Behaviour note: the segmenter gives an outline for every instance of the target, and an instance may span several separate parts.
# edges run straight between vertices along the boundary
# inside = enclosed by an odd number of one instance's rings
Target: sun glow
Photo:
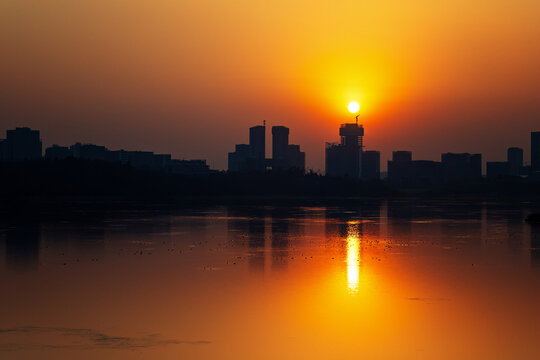
[[[360,105],[356,102],[353,101],[348,104],[348,110],[352,113],[357,113],[359,111],[360,107]]]
[[[349,223],[347,231],[347,276],[348,290],[350,294],[354,294],[358,293],[359,283],[360,250],[360,241],[357,229],[355,225],[357,223]]]

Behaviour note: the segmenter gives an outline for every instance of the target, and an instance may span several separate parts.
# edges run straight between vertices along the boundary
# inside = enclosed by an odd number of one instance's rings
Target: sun
[[[356,102],[353,101],[348,104],[348,110],[352,113],[357,113],[359,111],[360,107],[360,105]]]

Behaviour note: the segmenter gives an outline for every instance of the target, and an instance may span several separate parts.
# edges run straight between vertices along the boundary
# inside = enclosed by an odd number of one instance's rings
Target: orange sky
[[[178,158],[206,158],[213,167],[226,168],[227,151],[233,151],[235,143],[247,143],[247,127],[267,120],[268,125],[285,125],[291,127],[291,141],[302,145],[310,168],[324,170],[324,141],[337,141],[337,125],[354,118],[347,114],[348,101],[361,101],[366,148],[381,150],[383,161],[389,158],[392,150],[409,149],[415,159],[440,159],[440,152],[456,151],[482,152],[488,160],[504,160],[507,146],[524,146],[528,161],[529,131],[540,130],[540,2],[531,0],[434,2],[430,1],[279,1],[159,0],[0,0],[0,130],[25,125],[40,129],[45,145],[56,143],[67,145],[77,141],[98,143],[113,148],[137,149],[171,153]]]

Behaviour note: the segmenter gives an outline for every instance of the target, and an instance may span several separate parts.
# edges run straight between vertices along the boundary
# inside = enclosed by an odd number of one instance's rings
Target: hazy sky
[[[440,159],[440,152],[482,152],[488,160],[504,160],[507,146],[523,146],[529,159],[529,131],[540,130],[540,0],[443,1],[352,1],[152,0],[0,0],[0,131],[24,125],[40,129],[45,146],[55,143],[67,145],[77,141],[101,144],[109,147],[172,153],[175,158],[206,158],[212,167],[226,168],[227,152],[248,141],[248,127],[266,120],[268,125],[285,125],[291,128],[291,142],[302,145],[310,168],[324,170],[324,141],[337,141],[338,124],[354,119],[347,111],[348,101],[360,101],[366,148],[381,150],[383,161],[389,158],[393,149],[413,150],[414,159]]]

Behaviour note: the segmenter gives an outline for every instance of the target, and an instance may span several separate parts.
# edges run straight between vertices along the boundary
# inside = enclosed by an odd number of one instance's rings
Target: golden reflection
[[[360,252],[360,242],[358,230],[357,226],[357,222],[348,222],[347,229],[347,275],[348,289],[349,293],[354,294],[358,293],[359,283]]]

